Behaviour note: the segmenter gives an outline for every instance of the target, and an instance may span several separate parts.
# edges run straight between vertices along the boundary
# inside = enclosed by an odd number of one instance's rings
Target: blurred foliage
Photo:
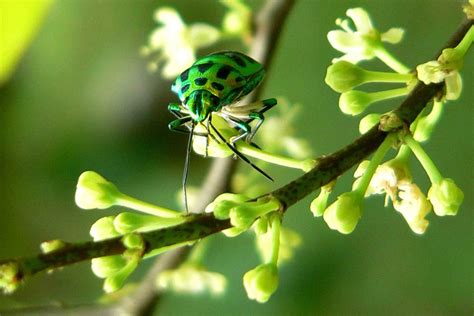
[[[19,60],[38,29],[43,18],[52,1],[53,0],[20,1],[22,0],[1,0],[0,3],[1,26],[0,31],[0,43],[1,47],[0,54],[0,85],[6,81],[12,74]]]
[[[54,1],[36,37],[20,62],[16,73],[0,90],[0,259],[36,253],[41,241],[56,238],[72,241],[89,239],[88,228],[97,218],[113,212],[80,210],[74,204],[74,192],[77,178],[83,170],[97,170],[131,195],[171,208],[176,207],[175,193],[180,189],[186,137],[168,131],[166,125],[173,118],[166,110],[167,103],[178,99],[169,92],[170,82],[146,71],[147,61],[139,57],[139,50],[155,26],[151,15],[158,6],[170,5],[176,8],[187,22],[220,23],[224,8],[215,0],[189,1],[122,0],[116,1]],[[458,101],[449,104],[431,140],[425,147],[446,177],[454,178],[467,197],[458,215],[452,218],[430,217],[430,226],[424,237],[413,234],[401,216],[390,208],[383,208],[383,198],[375,197],[366,201],[364,217],[352,235],[344,236],[329,230],[323,220],[314,218],[309,210],[310,197],[292,208],[285,217],[284,224],[302,234],[303,244],[280,272],[280,288],[267,304],[261,305],[247,299],[242,283],[242,275],[259,263],[250,234],[231,240],[220,235],[212,238],[206,263],[210,270],[226,274],[230,288],[222,298],[168,294],[160,301],[159,312],[169,315],[197,314],[230,315],[381,314],[472,314],[474,289],[473,214],[473,96],[474,69],[473,58],[468,58],[462,71],[466,89]],[[332,58],[340,55],[327,43],[326,34],[350,6],[365,6],[380,29],[401,25],[407,32],[403,42],[391,50],[410,66],[430,60],[456,28],[462,18],[461,1],[429,0],[354,1],[350,0],[299,0],[289,18],[265,83],[264,98],[282,96],[303,106],[297,123],[297,135],[305,136],[317,155],[331,152],[352,141],[358,134],[358,120],[339,113],[337,94],[324,84],[325,71]],[[32,279],[14,295],[0,298],[0,309],[36,305],[91,303],[101,296],[101,281],[94,277],[87,262],[50,274],[42,274]],[[200,184],[210,162],[193,154],[190,172],[190,184]],[[277,187],[299,175],[298,171],[268,166]],[[413,160],[416,181],[426,192],[429,180]],[[352,175],[348,174],[338,182],[333,197],[351,187]],[[239,42],[227,41],[200,53],[223,49],[239,49]],[[394,108],[399,99],[379,105],[381,112]],[[150,266],[147,262],[132,278],[139,280]],[[263,1],[250,1],[256,8]],[[239,167],[251,173],[247,166]]]

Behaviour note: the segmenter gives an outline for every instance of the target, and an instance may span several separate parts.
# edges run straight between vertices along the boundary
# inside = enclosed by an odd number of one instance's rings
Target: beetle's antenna
[[[195,125],[193,121],[192,124],[188,139],[187,147],[186,151],[185,164],[183,174],[182,185],[184,198],[184,202],[186,213],[189,213],[188,201],[187,196],[187,188],[186,190],[189,168],[190,160],[190,156],[192,143],[192,139]]]
[[[211,121],[209,124],[218,137],[235,153],[238,157],[251,166],[261,174],[271,181],[274,181],[272,177],[271,177],[264,171],[254,164],[245,156],[235,148],[235,146],[228,142],[222,135],[214,126]]]

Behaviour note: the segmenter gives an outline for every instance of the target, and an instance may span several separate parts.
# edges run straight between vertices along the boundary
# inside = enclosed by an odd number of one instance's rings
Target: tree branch
[[[377,126],[357,139],[352,143],[335,153],[319,158],[316,167],[307,173],[284,186],[267,194],[278,198],[287,208],[294,204],[305,196],[336,178],[374,152],[383,141],[388,133],[381,131]],[[55,268],[98,257],[119,254],[125,250],[120,237],[96,242],[88,242],[76,244],[69,244],[66,248],[53,252],[32,257],[28,257],[3,261],[2,263],[12,262],[19,265],[18,280],[47,269]],[[142,233],[140,233],[146,245],[146,252],[179,243],[198,240],[231,227],[229,220],[219,220],[214,218],[212,214],[198,215],[192,220],[178,226]],[[430,100],[443,90],[444,85],[440,84],[434,85],[424,85],[421,81],[394,112],[399,117],[408,125],[416,118]],[[472,19],[463,23],[454,34],[446,47],[456,46],[473,23]],[[274,3],[290,3],[293,1],[274,1]],[[205,207],[201,206],[201,210]]]

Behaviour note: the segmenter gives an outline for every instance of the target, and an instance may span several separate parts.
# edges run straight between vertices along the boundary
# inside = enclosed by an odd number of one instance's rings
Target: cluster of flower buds
[[[335,59],[327,71],[326,82],[333,90],[340,92],[339,107],[343,113],[351,115],[361,114],[373,103],[408,94],[418,80],[426,84],[444,82],[446,87],[444,97],[436,97],[430,111],[424,110],[410,127],[410,131],[399,131],[398,140],[390,133],[371,159],[361,163],[355,172],[356,180],[353,185],[353,191],[341,194],[334,203],[327,207],[327,202],[334,183],[325,186],[311,205],[311,210],[315,216],[322,216],[330,228],[345,234],[352,233],[362,215],[364,197],[376,194],[386,194],[385,207],[391,200],[395,210],[402,214],[412,231],[418,234],[423,234],[428,226],[427,215],[433,210],[436,215],[440,216],[456,214],[463,200],[463,194],[452,179],[444,178],[419,143],[428,140],[442,113],[444,102],[458,98],[462,87],[459,72],[463,64],[464,56],[474,38],[474,27],[470,29],[460,43],[454,48],[445,49],[438,59],[418,66],[416,74],[410,72],[408,68],[390,54],[382,42],[396,44],[402,39],[403,33],[402,29],[394,28],[382,34],[374,28],[367,12],[360,8],[355,8],[347,11],[355,26],[355,30],[351,29],[348,20],[338,20],[337,24],[344,30],[329,31],[328,40],[334,48],[346,54],[340,58]],[[413,182],[408,164],[408,159],[412,151],[422,165],[431,181],[431,186],[426,197],[420,188]],[[382,115],[378,113],[370,113],[360,121],[359,131],[363,134],[379,123],[385,122],[387,126],[401,124],[395,114]],[[357,86],[371,82],[393,82],[405,83],[404,87],[375,92],[365,92],[352,89]],[[396,72],[378,72],[366,70],[355,64],[360,61],[377,58]],[[396,141],[400,141],[399,152],[395,158],[382,164],[384,156],[392,146],[399,145]]]
[[[114,292],[121,288],[129,276],[137,267],[142,258],[145,247],[144,241],[139,235],[133,234],[123,236],[122,243],[126,249],[123,254],[92,259],[91,266],[93,272],[97,277],[105,279],[104,281],[103,288],[106,293]]]
[[[178,225],[186,221],[187,217],[181,213],[145,202],[129,196],[123,193],[112,183],[94,171],[86,171],[79,176],[75,197],[76,204],[83,209],[105,209],[114,206],[121,206],[141,212],[146,214],[140,214],[128,212],[123,212],[115,216],[108,216],[100,218],[91,226],[90,234],[95,241],[122,236],[122,241],[127,250],[122,255],[118,255],[98,258],[92,260],[92,271],[99,277],[105,279],[104,288],[106,292],[115,291],[122,287],[126,279],[136,268],[143,255],[143,242],[140,236],[133,233],[136,233]],[[53,251],[62,244],[50,242],[42,245],[45,251]],[[161,251],[159,249],[152,254],[157,255]]]

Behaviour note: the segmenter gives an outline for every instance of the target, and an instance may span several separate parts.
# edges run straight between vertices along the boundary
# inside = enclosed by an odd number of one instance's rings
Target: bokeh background
[[[87,240],[90,225],[98,218],[120,210],[82,211],[73,204],[76,179],[83,170],[96,170],[110,179],[128,194],[172,208],[177,207],[176,193],[180,187],[187,137],[167,130],[167,123],[173,118],[166,110],[167,103],[177,99],[170,91],[170,81],[147,71],[147,61],[138,54],[155,25],[151,17],[156,8],[167,5],[177,8],[187,23],[200,21],[218,25],[225,11],[219,1],[68,0],[53,2],[39,30],[12,77],[0,89],[0,259],[37,253],[40,241],[56,238],[72,241]],[[411,232],[403,218],[390,207],[384,209],[382,197],[366,199],[364,216],[353,234],[345,236],[329,230],[321,218],[313,218],[309,210],[310,198],[303,200],[286,214],[284,224],[300,233],[304,243],[296,252],[294,260],[282,267],[279,290],[266,305],[247,300],[242,284],[242,274],[259,263],[250,234],[232,239],[216,236],[211,244],[206,262],[210,270],[222,272],[228,277],[229,289],[222,298],[166,294],[159,304],[159,311],[168,315],[231,315],[380,314],[435,314],[468,315],[474,312],[473,185],[473,106],[474,59],[472,50],[466,60],[463,76],[465,84],[462,98],[446,106],[446,111],[431,140],[425,147],[444,175],[454,179],[465,192],[465,201],[457,217],[441,218],[430,215],[430,227],[425,235],[418,236]],[[339,1],[299,0],[288,19],[266,81],[263,97],[284,96],[292,103],[301,103],[303,115],[299,115],[297,134],[308,141],[316,154],[329,153],[352,141],[357,135],[358,119],[341,115],[337,105],[338,95],[324,84],[325,70],[332,58],[339,55],[326,41],[326,32],[335,28],[334,19],[343,16],[348,7],[362,6],[370,12],[377,27],[382,31],[394,26],[405,27],[406,35],[402,43],[390,49],[409,66],[431,59],[462,20],[461,1],[443,0]],[[62,303],[70,305],[91,303],[102,295],[101,281],[92,274],[88,263],[82,263],[53,274],[38,274],[12,296],[0,296],[0,309]],[[193,155],[190,182],[198,186],[211,161]],[[267,169],[275,179],[275,188],[300,174],[295,171],[272,167]],[[228,41],[200,51],[201,55],[219,49],[243,49],[238,42]],[[427,192],[428,180],[416,161],[412,161],[416,181]],[[350,172],[338,182],[336,193],[349,190],[352,178]],[[131,278],[138,281],[149,267],[147,262]],[[377,105],[379,112],[390,110],[397,101]],[[371,69],[385,69],[380,63],[371,63]],[[257,9],[263,1],[249,1]],[[20,1],[27,7],[32,1]]]

